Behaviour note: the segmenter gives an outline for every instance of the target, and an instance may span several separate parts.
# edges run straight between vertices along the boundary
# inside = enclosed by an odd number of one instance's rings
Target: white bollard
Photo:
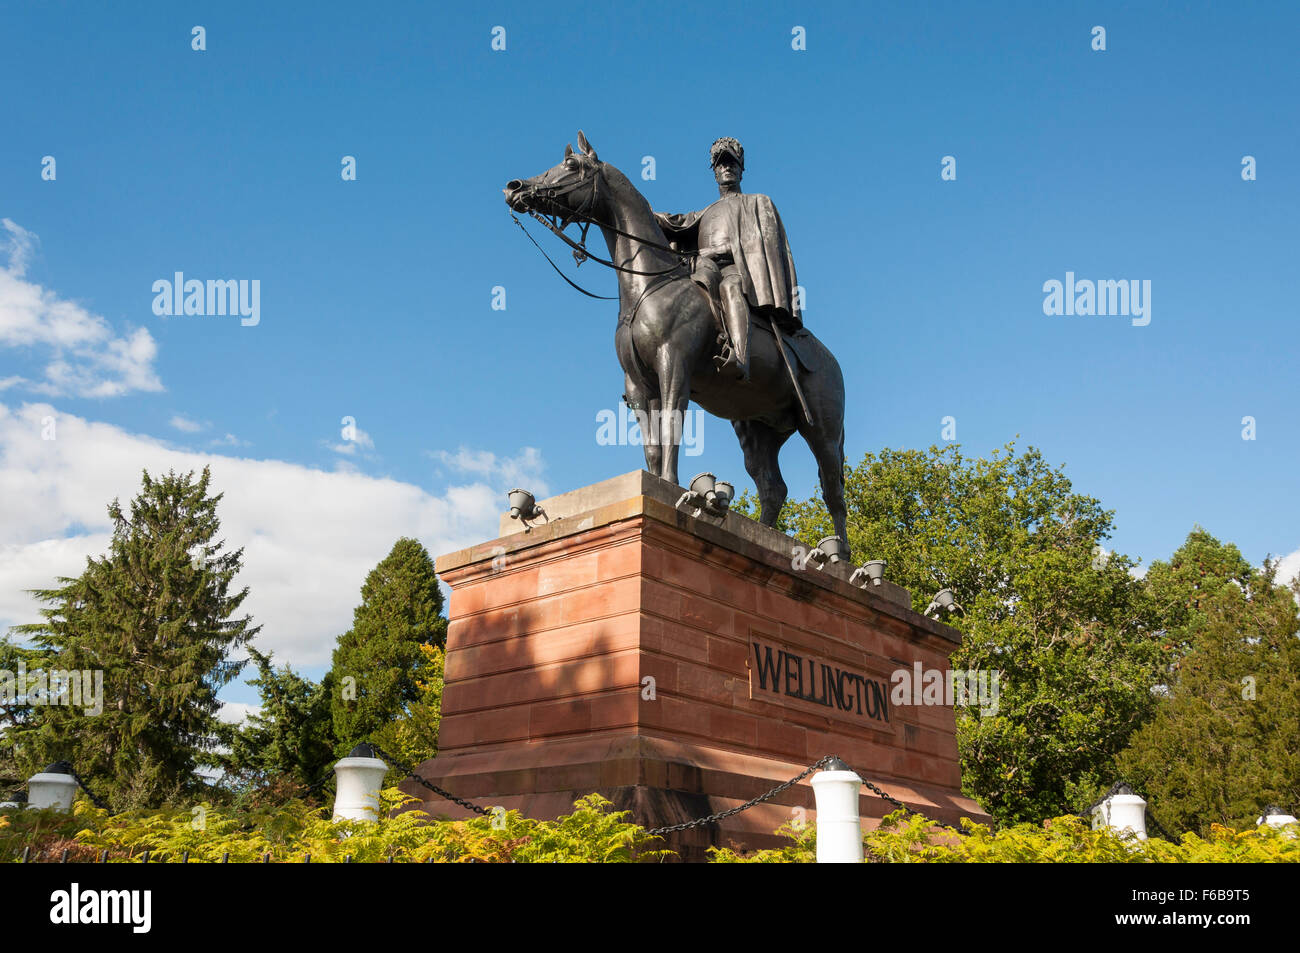
[[[68,812],[72,810],[78,786],[68,766],[61,761],[48,766],[41,772],[28,779],[28,807],[36,809],[52,808],[59,811]]]
[[[336,778],[336,793],[334,805],[333,819],[374,821],[378,819],[379,805],[379,791],[389,767],[385,762],[375,757],[370,745],[363,743],[357,745],[346,758],[340,760],[334,767]]]
[[[1257,826],[1267,826],[1271,828],[1281,830],[1285,829],[1290,825],[1295,825],[1299,823],[1296,817],[1287,813],[1280,807],[1272,805],[1265,808],[1263,815],[1257,821]],[[1288,834],[1293,837],[1297,836],[1296,831],[1289,829]]]
[[[1105,826],[1122,834],[1127,833],[1141,840],[1147,839],[1145,820],[1146,801],[1136,794],[1126,784],[1113,787],[1106,797],[1092,809],[1092,826],[1094,830]]]
[[[862,780],[839,759],[834,759],[825,770],[817,772],[811,779],[816,802],[816,863],[862,863],[863,849],[860,821],[859,800]]]

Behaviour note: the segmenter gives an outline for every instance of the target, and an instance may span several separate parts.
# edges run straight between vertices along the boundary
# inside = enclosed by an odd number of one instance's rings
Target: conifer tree
[[[103,711],[96,715],[65,705],[41,706],[32,720],[15,732],[14,742],[29,770],[61,758],[71,761],[80,775],[115,807],[155,806],[171,797],[204,789],[198,768],[217,763],[212,747],[218,732],[219,690],[236,676],[244,663],[230,657],[259,631],[248,616],[234,617],[249,591],[232,589],[244,550],[226,551],[216,510],[223,494],[209,495],[211,476],[207,467],[199,478],[170,472],[157,481],[144,471],[141,491],[125,511],[116,498],[107,509],[114,526],[108,555],[90,559],[79,578],[60,578],[61,587],[33,592],[48,607],[41,610],[45,621],[16,628],[62,668],[103,672]]]
[[[410,716],[411,706],[428,701],[420,681],[427,680],[429,659],[422,647],[445,647],[447,620],[442,617],[443,601],[433,563],[424,546],[412,538],[399,538],[390,553],[370,572],[362,588],[362,604],[354,610],[354,626],[339,638],[329,676],[336,752],[342,755],[395,720]]]
[[[1300,806],[1300,620],[1294,589],[1276,584],[1275,568],[1252,569],[1232,544],[1223,544],[1198,527],[1169,562],[1154,564],[1146,580],[1172,621],[1163,634],[1162,648],[1170,662],[1156,716],[1136,733],[1118,759],[1119,774],[1148,799],[1150,812],[1166,830],[1208,833],[1212,824],[1249,829],[1265,805],[1274,803],[1294,813]]]
[[[258,710],[239,725],[226,726],[224,739],[229,751],[221,760],[226,772],[225,782],[235,788],[302,787],[314,784],[326,775],[334,759],[334,749],[328,683],[316,683],[295,672],[287,665],[276,668],[270,655],[249,649],[259,675],[247,683],[258,688],[261,702]]]

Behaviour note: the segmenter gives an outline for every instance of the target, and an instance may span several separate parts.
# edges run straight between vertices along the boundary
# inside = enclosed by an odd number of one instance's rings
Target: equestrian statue
[[[802,323],[802,295],[782,222],[770,197],[740,191],[745,151],[735,138],[718,138],[709,153],[720,198],[703,210],[684,214],[656,213],[623,172],[601,160],[580,130],[577,151],[567,145],[562,163],[532,178],[509,182],[503,192],[511,210],[530,214],[573,248],[578,263],[591,258],[617,271],[620,303],[614,346],[625,375],[625,401],[640,421],[647,469],[676,485],[683,419],[691,399],[711,414],[732,421],[761,504],[761,523],[773,527],[789,492],[777,465],[780,448],[798,430],[817,460],[822,493],[837,535],[847,544],[844,492],[844,384],[838,361]],[[588,227],[600,228],[609,252],[608,260],[592,253],[584,243]],[[576,242],[563,231],[577,222],[584,240]],[[576,289],[593,296],[559,272]]]

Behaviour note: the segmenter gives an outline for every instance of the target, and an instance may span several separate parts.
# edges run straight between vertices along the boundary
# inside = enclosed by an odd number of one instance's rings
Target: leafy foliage
[[[575,802],[573,813],[546,822],[524,818],[514,811],[462,821],[436,821],[409,806],[418,803],[394,788],[382,792],[383,815],[376,821],[330,821],[328,810],[296,802],[266,810],[234,811],[215,806],[110,815],[79,800],[73,815],[33,811],[0,813],[0,858],[18,857],[24,847],[32,847],[33,860],[56,860],[63,848],[70,847],[70,859],[92,860],[105,850],[110,861],[140,861],[147,850],[151,861],[220,862],[227,854],[230,862],[256,862],[269,855],[273,862],[343,862],[350,857],[353,862],[594,862],[603,863],[663,860],[673,853],[654,847],[657,839],[624,819],[627,812],[610,812],[611,802],[594,794]]]
[[[233,617],[248,593],[231,588],[242,563],[242,550],[226,553],[216,509],[222,494],[209,495],[211,475],[206,467],[199,478],[171,473],[156,481],[145,471],[140,492],[126,512],[115,499],[107,508],[114,527],[108,555],[89,560],[81,577],[60,579],[62,587],[34,592],[46,604],[43,622],[16,627],[15,631],[31,637],[49,665],[68,670],[87,670],[103,672],[103,712],[87,718],[82,708],[54,705],[35,707],[31,719],[10,729],[21,769],[33,772],[48,762],[66,758],[117,807],[157,805],[179,793],[203,790],[196,768],[214,763],[212,749],[218,733],[219,690],[237,675],[243,663],[230,657],[259,630],[248,617]]]
[[[223,783],[238,791],[264,789],[269,783],[286,782],[304,788],[314,783],[328,771],[334,759],[334,741],[330,716],[330,702],[326,687],[301,676],[287,666],[275,669],[271,656],[250,648],[251,657],[260,674],[248,683],[258,688],[261,699],[259,709],[238,726],[224,726],[223,738],[229,748],[220,761],[227,772]]]
[[[336,755],[344,755],[359,741],[369,738],[393,720],[411,715],[410,706],[428,703],[427,693],[418,683],[422,680],[428,685],[437,679],[427,668],[432,662],[421,646],[445,647],[447,620],[441,616],[443,601],[432,561],[424,547],[414,539],[402,538],[367,577],[361,591],[363,603],[355,610],[353,627],[339,638],[328,678]],[[425,715],[421,730],[427,729],[429,719]]]
[[[139,862],[147,850],[151,861],[220,862],[225,854],[231,862],[256,862],[268,855],[273,862],[377,862],[604,863],[662,861],[675,856],[642,828],[625,820],[626,812],[613,812],[609,801],[596,794],[575,801],[573,813],[546,822],[522,817],[515,810],[461,821],[435,820],[412,806],[419,803],[393,788],[382,792],[383,813],[379,821],[330,821],[327,810],[296,802],[256,810],[204,809],[146,811],[110,816],[79,799],[73,814],[31,810],[0,812],[0,860],[16,859],[29,846],[34,861],[55,862],[66,848],[71,860],[92,861],[106,850],[109,862]],[[996,829],[964,820],[960,831],[902,811],[886,816],[880,827],[863,835],[865,860],[878,863],[1227,863],[1300,862],[1300,829],[1276,831],[1266,827],[1239,831],[1213,824],[1205,838],[1187,832],[1175,843],[1157,839],[1140,842],[1105,829],[1095,831],[1074,815]],[[814,863],[817,831],[812,823],[780,828],[788,844],[743,855],[729,849],[711,849],[714,863]]]
[[[1272,567],[1256,571],[1243,562],[1233,546],[1223,546],[1203,531],[1196,531],[1168,565],[1156,564],[1149,573],[1154,595],[1172,606],[1164,647],[1172,659],[1165,692],[1154,718],[1136,733],[1118,760],[1119,771],[1149,798],[1152,814],[1166,829],[1194,829],[1205,835],[1213,825],[1251,825],[1267,802],[1290,806],[1300,803],[1300,618],[1297,608],[1297,590],[1277,585]]]
[[[1072,815],[1053,818],[1041,824],[1022,824],[996,829],[963,819],[961,830],[946,827],[921,816],[897,811],[883,819],[880,827],[863,835],[865,861],[887,863],[1221,863],[1300,862],[1300,831],[1276,831],[1267,827],[1239,831],[1214,825],[1205,839],[1188,832],[1176,844],[1156,838],[1141,842],[1108,829],[1092,830],[1086,822]],[[815,861],[816,829],[810,824],[802,830],[782,829],[792,842],[781,847],[744,856],[731,851],[714,849],[711,858],[716,862],[746,863],[809,862]]]
[[[1134,730],[1151,716],[1156,702],[1149,689],[1162,670],[1156,620],[1128,556],[1104,553],[1102,543],[1111,534],[1113,514],[1093,498],[1076,493],[1060,468],[1050,467],[1035,448],[1018,453],[1011,443],[988,459],[966,460],[956,445],[869,454],[845,475],[849,540],[857,557],[887,560],[886,578],[911,590],[914,608],[921,612],[938,588],[952,588],[966,613],[943,619],[964,632],[963,643],[950,662],[956,668],[999,673],[997,713],[982,714],[973,704],[958,709],[958,738],[965,790],[1001,823],[1034,820],[1081,809],[1114,779],[1114,759]],[[784,508],[781,522],[810,546],[834,530],[823,502],[816,497]]]

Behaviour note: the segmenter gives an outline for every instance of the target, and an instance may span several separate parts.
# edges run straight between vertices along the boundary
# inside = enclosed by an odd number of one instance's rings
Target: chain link
[[[873,783],[863,778],[861,772],[854,772],[857,773],[863,784],[875,794],[894,805],[895,807],[903,810],[906,815],[915,814],[916,812],[909,808],[901,801],[887,793]]]
[[[69,760],[58,761],[58,765],[65,768],[81,789],[98,809],[104,810],[108,810],[108,803],[92,792],[75,770]]]
[[[714,823],[737,814],[773,798],[817,771],[834,759],[828,755],[807,768],[797,776],[758,796],[734,808],[688,822],[652,829],[646,832],[651,835],[659,835],[691,829],[706,824]]]
[[[414,780],[439,796],[481,816],[487,816],[493,813],[491,809],[484,808],[472,802],[452,794],[425,779],[390,755],[377,745],[372,742],[368,743],[377,756],[388,762],[390,766],[404,773],[408,779]]]
[[[832,756],[825,756],[791,779],[735,807],[687,822],[647,830],[647,835],[656,836],[693,829],[708,824],[715,824],[774,798],[823,768],[836,759]],[[422,777],[376,744],[368,742],[375,755],[388,763],[390,767],[399,771],[440,797],[480,816],[490,816],[493,811],[451,793]],[[856,772],[865,786],[878,796],[909,814],[915,813],[902,802]],[[108,805],[90,790],[68,761],[59,763],[65,767],[80,787],[98,808],[106,810]],[[307,793],[317,789],[335,776],[332,769],[307,788]]]
[[[772,799],[823,768],[836,759],[832,756],[825,756],[791,779],[735,807],[687,822],[646,830],[647,835],[656,836],[688,830],[708,824],[714,824]],[[439,796],[481,816],[491,815],[492,811],[449,792],[420,776],[371,741],[370,746],[376,755],[407,776]],[[864,785],[877,795],[909,814],[915,813],[901,801],[888,794],[872,782],[862,779]]]

